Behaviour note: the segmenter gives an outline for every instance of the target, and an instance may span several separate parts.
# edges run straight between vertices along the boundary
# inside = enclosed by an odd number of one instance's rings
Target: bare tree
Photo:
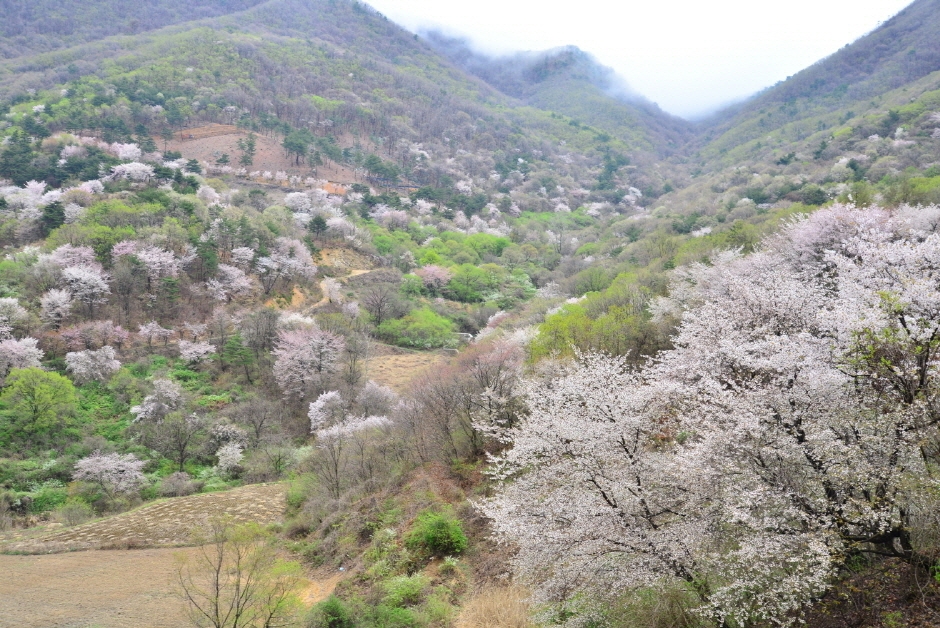
[[[186,601],[190,618],[194,625],[215,628],[275,628],[294,625],[302,606],[296,594],[301,578],[300,565],[279,560],[272,540],[255,524],[236,525],[230,518],[212,520],[208,534],[194,535],[200,546],[193,557],[182,553],[178,559],[177,584],[181,597]]]

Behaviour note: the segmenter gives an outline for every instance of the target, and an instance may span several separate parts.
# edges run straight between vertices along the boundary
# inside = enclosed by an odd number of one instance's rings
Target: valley
[[[134,13],[120,3],[100,0],[12,6],[0,33],[0,565],[0,626],[236,626],[199,609],[229,605],[245,615],[237,626],[327,628],[533,628],[537,626],[712,628],[940,626],[940,452],[937,353],[940,348],[940,0],[918,0],[875,30],[777,85],[703,120],[686,122],[629,90],[615,72],[575,46],[492,57],[442,33],[410,33],[364,3],[348,0],[158,0]],[[184,559],[188,599],[173,582]]]

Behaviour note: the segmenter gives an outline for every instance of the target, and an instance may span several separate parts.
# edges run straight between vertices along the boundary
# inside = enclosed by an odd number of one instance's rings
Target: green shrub
[[[418,516],[412,529],[406,540],[406,546],[410,549],[422,552],[430,556],[438,555],[442,556],[459,554],[467,548],[468,540],[462,529],[460,522],[452,517],[438,513],[427,511]]]
[[[41,513],[53,510],[67,501],[68,497],[67,489],[63,487],[58,487],[44,486],[31,495],[32,500],[30,507],[31,512],[36,513]]]
[[[355,623],[349,610],[343,601],[335,595],[331,595],[330,597],[313,607],[307,617],[305,628],[353,628]]]
[[[384,321],[377,329],[378,334],[394,344],[426,349],[445,346],[452,338],[453,331],[453,323],[427,307],[423,307],[412,311],[401,319]]]
[[[421,574],[416,574],[411,576],[399,576],[389,579],[383,584],[386,594],[383,599],[383,603],[390,607],[399,608],[409,606],[413,606],[421,602],[423,591],[429,586],[430,582],[429,578]]]
[[[400,608],[395,608],[380,604],[367,610],[363,618],[362,626],[369,628],[416,628],[423,625],[410,609]]]
[[[66,526],[70,526],[79,525],[88,521],[95,515],[91,507],[83,501],[73,500],[69,500],[54,510],[52,516],[54,520]]]

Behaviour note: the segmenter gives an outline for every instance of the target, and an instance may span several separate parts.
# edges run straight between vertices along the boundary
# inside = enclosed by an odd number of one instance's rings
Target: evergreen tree
[[[9,137],[9,141],[5,149],[0,154],[0,178],[8,178],[18,187],[33,179],[35,170],[32,165],[32,161],[35,155],[30,139],[23,131],[17,130]]]
[[[220,363],[224,371],[226,364],[243,368],[249,385],[252,381],[250,369],[254,362],[254,357],[252,352],[244,343],[240,332],[237,332],[226,341],[220,356]]]
[[[64,205],[59,201],[54,201],[43,207],[41,216],[39,221],[43,235],[46,236],[65,222]]]
[[[314,234],[314,236],[318,238],[327,228],[327,224],[323,216],[318,214],[311,219],[308,225],[309,231]]]

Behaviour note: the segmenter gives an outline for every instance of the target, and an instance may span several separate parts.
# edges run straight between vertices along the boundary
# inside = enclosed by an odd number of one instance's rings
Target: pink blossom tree
[[[448,269],[435,265],[428,265],[415,270],[415,274],[421,278],[426,288],[433,294],[439,294],[441,290],[452,279],[453,275]]]

